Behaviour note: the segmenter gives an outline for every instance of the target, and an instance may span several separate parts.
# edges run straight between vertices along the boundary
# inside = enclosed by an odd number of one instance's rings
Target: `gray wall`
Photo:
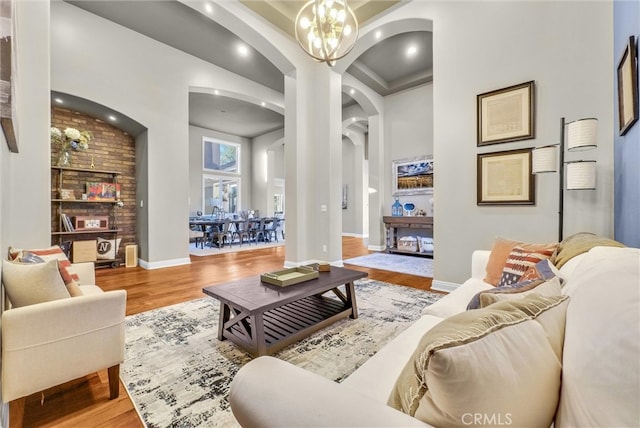
[[[385,171],[385,178],[389,184],[390,191],[385,194],[383,210],[384,215],[391,215],[391,206],[395,200],[392,194],[392,161],[420,156],[433,156],[433,84],[429,83],[422,86],[384,97],[385,121],[385,143],[389,148],[389,158],[386,162],[388,166]],[[431,216],[431,206],[430,201],[433,197],[432,193],[425,195],[404,195],[399,197],[401,203],[408,202],[413,202],[417,209],[423,209]],[[438,169],[438,160],[434,159],[434,169]]]
[[[267,188],[269,179],[267,170],[269,151],[272,151],[274,172],[272,177],[280,179],[284,179],[284,150],[282,145],[275,146],[277,142],[283,142],[284,134],[284,129],[281,129],[253,138],[251,143],[252,157],[251,172],[252,170],[252,184],[251,203],[252,209],[260,210],[260,215],[272,215],[269,211],[270,205],[267,200],[273,197],[269,195],[271,188]]]
[[[476,157],[478,153],[553,144],[559,142],[559,125],[561,116],[571,120],[587,117],[599,118],[599,149],[581,155],[598,161],[597,191],[566,192],[566,235],[581,231],[588,231],[613,237],[613,196],[612,98],[612,2],[454,2],[413,4],[418,15],[432,18],[434,23],[434,157],[436,161],[435,278],[443,282],[462,283],[470,274],[469,261],[473,250],[479,248],[489,249],[496,235],[531,242],[552,242],[557,240],[557,176],[548,173],[537,177],[536,205],[519,207],[481,207],[476,205]],[[477,94],[530,80],[536,80],[536,139],[476,148],[475,100]]]

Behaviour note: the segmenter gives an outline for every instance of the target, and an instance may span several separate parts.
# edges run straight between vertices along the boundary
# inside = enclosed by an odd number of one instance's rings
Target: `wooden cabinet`
[[[411,236],[418,238],[422,237],[429,238],[433,238],[433,217],[419,216],[384,216],[383,221],[385,225],[386,235],[386,251],[392,253],[401,253],[429,257],[433,257],[433,251],[419,252],[419,248],[414,251],[399,248],[398,243],[402,237]]]
[[[51,244],[60,245],[68,254],[69,258],[73,260],[73,255],[69,253],[74,241],[86,241],[95,240],[99,237],[117,242],[118,233],[122,232],[118,228],[118,206],[120,199],[118,180],[119,172],[103,170],[52,166],[52,190],[51,197],[52,221]],[[95,259],[96,266],[110,266],[115,267],[119,265],[116,251],[116,257],[107,259]],[[103,185],[106,193],[97,194],[89,191],[87,182]],[[100,186],[93,186],[93,190]]]

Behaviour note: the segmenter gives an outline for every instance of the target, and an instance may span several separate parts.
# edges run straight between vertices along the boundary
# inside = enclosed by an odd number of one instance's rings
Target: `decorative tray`
[[[291,268],[267,273],[261,274],[260,278],[262,282],[264,282],[282,287],[288,286],[313,279],[318,278],[319,272],[307,266],[298,266],[300,267]]]

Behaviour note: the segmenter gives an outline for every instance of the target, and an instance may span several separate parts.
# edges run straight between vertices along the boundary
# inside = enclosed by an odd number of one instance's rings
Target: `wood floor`
[[[153,270],[133,268],[100,269],[96,271],[96,281],[104,290],[125,289],[127,293],[127,315],[133,314],[203,297],[201,289],[205,286],[223,283],[273,270],[282,268],[285,256],[284,246],[203,257],[192,256],[190,265]],[[10,418],[10,428],[27,427],[143,427],[121,381],[119,399],[109,400],[107,369],[101,372],[81,378],[30,396],[24,401],[24,417],[21,425],[15,418]],[[431,286],[431,279],[392,272],[346,265],[350,268],[367,272],[372,279],[428,290]],[[369,253],[360,238],[344,237],[343,242],[343,260]],[[16,401],[10,404],[10,415],[21,413]]]

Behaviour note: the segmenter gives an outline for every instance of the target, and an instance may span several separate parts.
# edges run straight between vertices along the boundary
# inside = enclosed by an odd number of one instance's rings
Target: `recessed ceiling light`
[[[108,118],[110,121],[117,121],[117,120],[116,116],[112,115],[109,115]]]
[[[219,91],[216,89],[215,91],[214,89],[214,94],[217,95],[219,95]]]
[[[382,34],[381,30],[377,30],[375,33],[375,37],[376,39],[380,39],[382,35]]]
[[[244,57],[248,56],[249,52],[249,48],[244,44],[239,44],[237,48],[237,51],[240,55]]]
[[[406,53],[408,57],[412,57],[416,55],[417,51],[417,48],[414,44],[407,49]]]
[[[59,104],[64,104],[64,101],[60,98],[55,98],[54,101]]]
[[[352,122],[355,122],[356,120],[356,118],[354,117],[352,117]]]
[[[208,3],[205,3],[205,9],[207,13],[212,14],[214,10],[213,6],[210,2],[206,2]]]
[[[349,91],[351,95],[354,95],[355,93],[355,89],[351,88],[353,89],[349,89],[351,90]]]
[[[261,106],[264,107],[266,106],[266,104],[263,100],[263,102],[261,102]]]

